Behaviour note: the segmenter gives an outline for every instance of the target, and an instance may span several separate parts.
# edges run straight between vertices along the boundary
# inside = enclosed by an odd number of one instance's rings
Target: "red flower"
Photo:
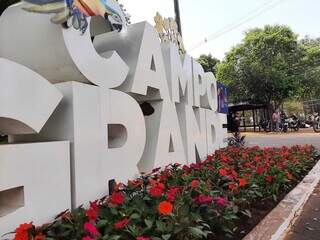
[[[95,237],[99,235],[99,233],[96,227],[90,222],[86,222],[84,225],[84,230],[92,236]]]
[[[162,196],[165,189],[165,185],[162,183],[152,180],[150,180],[150,185],[151,183],[152,187],[149,191],[150,195],[153,197],[158,197]]]
[[[192,163],[190,166],[191,169],[197,170],[201,170],[201,164],[199,163]]]
[[[210,196],[203,195],[202,194],[197,197],[193,199],[195,203],[196,202],[198,204],[208,204],[212,203],[213,199],[213,198],[214,197]]]
[[[257,155],[253,157],[253,161],[258,162],[261,160],[261,157]]]
[[[90,220],[94,221],[98,218],[99,212],[99,208],[97,204],[97,201],[91,203],[90,201],[90,208],[86,211],[86,215],[89,219]]]
[[[190,187],[194,189],[199,187],[200,183],[200,181],[198,180],[193,180],[190,185],[192,186]]]
[[[219,171],[219,175],[222,176],[226,176],[228,173],[226,169],[220,169]]]
[[[20,225],[15,231],[15,235],[14,240],[29,240],[29,230],[34,227],[33,226],[32,222],[30,223],[25,223]]]
[[[124,203],[125,199],[125,197],[123,193],[121,192],[115,192],[111,195],[110,200],[110,202],[115,205],[122,205]]]
[[[179,193],[180,189],[178,188],[170,188],[166,195],[168,201],[170,202],[174,202],[177,194]]]
[[[164,191],[162,188],[156,187],[154,187],[150,189],[149,192],[152,197],[158,197],[162,196],[162,195]]]
[[[213,160],[213,156],[212,155],[208,155],[207,157],[207,161],[212,161]]]
[[[247,180],[243,178],[239,179],[239,186],[241,187],[245,187],[247,184]]]
[[[116,229],[123,229],[124,227],[128,225],[129,221],[129,219],[125,218],[127,219],[124,219],[115,223],[114,226]]]
[[[236,189],[238,188],[237,184],[233,183],[234,184],[229,184],[228,188],[232,191],[238,190]]]
[[[136,180],[130,181],[129,179],[128,184],[128,185],[133,187],[136,188],[141,186],[142,185],[142,181],[140,180]]]
[[[150,238],[148,237],[139,236],[141,237],[137,237],[136,240],[150,240]]]
[[[230,161],[230,157],[223,155],[220,156],[221,160],[221,161],[225,162],[229,162]]]
[[[265,181],[269,183],[271,183],[273,181],[273,177],[270,175],[269,175],[265,177]]]
[[[167,215],[171,214],[173,210],[173,206],[170,202],[166,201],[161,202],[158,206],[158,210],[161,215]]]
[[[265,170],[262,166],[258,166],[256,172],[260,175],[262,175],[263,174]]]

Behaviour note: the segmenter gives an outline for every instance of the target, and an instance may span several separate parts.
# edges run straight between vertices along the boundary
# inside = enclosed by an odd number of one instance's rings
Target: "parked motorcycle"
[[[236,133],[233,133],[233,136],[228,138],[228,146],[239,147],[244,147],[246,142],[245,141],[245,136],[240,136],[242,135],[238,132],[234,132]]]
[[[318,113],[314,115],[313,123],[313,127],[314,131],[318,133],[319,131],[320,133],[320,117]]]
[[[286,133],[288,131],[289,127],[289,123],[288,119],[284,118],[285,119],[282,119],[279,127],[279,131],[282,132]]]
[[[300,127],[300,120],[298,118],[294,117],[291,117],[284,120],[287,122],[288,126],[288,128],[295,131],[299,131]]]
[[[266,132],[270,132],[271,130],[271,121],[269,120],[261,119],[259,123],[259,127],[265,131]]]

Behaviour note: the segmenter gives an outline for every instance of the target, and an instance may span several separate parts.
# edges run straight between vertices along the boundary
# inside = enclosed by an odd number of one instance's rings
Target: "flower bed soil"
[[[232,240],[240,240],[244,238],[249,232],[254,229],[254,227],[258,225],[262,219],[264,219],[271,211],[275,207],[281,202],[289,191],[282,193],[279,197],[278,195],[278,199],[276,202],[275,200],[270,198],[255,202],[252,206],[250,210],[251,210],[252,216],[251,218],[245,217],[239,220],[237,223],[238,228],[239,228],[231,239]],[[223,236],[218,240],[224,240]]]
[[[188,166],[170,165],[163,169],[155,169],[152,173],[143,175],[125,185],[119,183],[115,187],[115,192],[110,196],[91,203],[89,209],[79,208],[71,212],[67,211],[59,215],[54,222],[37,228],[30,223],[22,225],[16,229],[15,240],[55,240],[69,240],[73,239],[90,240],[192,240],[203,239],[222,240],[229,239],[238,240],[245,236],[265,215],[269,213],[286,194],[308,173],[318,160],[317,152],[310,146],[295,146],[291,148],[237,148],[231,147],[217,151],[214,155],[208,157],[205,161]]]

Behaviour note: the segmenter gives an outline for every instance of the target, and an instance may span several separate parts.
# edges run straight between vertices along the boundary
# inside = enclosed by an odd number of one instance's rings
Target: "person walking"
[[[273,126],[275,126],[275,131],[278,132],[279,132],[279,130],[281,122],[281,114],[279,109],[277,109],[273,114],[272,116]]]

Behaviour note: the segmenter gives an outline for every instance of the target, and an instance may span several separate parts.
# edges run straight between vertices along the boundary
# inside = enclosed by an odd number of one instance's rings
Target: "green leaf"
[[[107,220],[102,220],[98,221],[98,222],[96,226],[97,228],[101,228],[106,226],[108,222]]]
[[[139,214],[135,213],[134,213],[129,217],[132,219],[140,219],[141,217]]]
[[[166,227],[165,223],[164,223],[160,221],[156,221],[156,225],[159,231],[161,232],[165,232],[166,228]]]
[[[148,228],[151,228],[153,225],[153,221],[151,220],[145,219],[144,221]]]
[[[190,227],[192,228],[188,228],[190,229],[190,233],[195,237],[207,237],[207,233],[198,228],[194,227]]]
[[[117,235],[113,235],[115,236],[112,236],[108,238],[105,239],[108,240],[106,239],[110,240],[117,240],[121,239],[121,236]]]
[[[252,215],[250,211],[249,210],[245,210],[240,212],[243,214],[245,214],[243,215],[250,217],[248,218],[252,218]]]
[[[171,238],[171,234],[165,234],[167,235],[162,235],[162,239],[165,240],[169,240]]]

